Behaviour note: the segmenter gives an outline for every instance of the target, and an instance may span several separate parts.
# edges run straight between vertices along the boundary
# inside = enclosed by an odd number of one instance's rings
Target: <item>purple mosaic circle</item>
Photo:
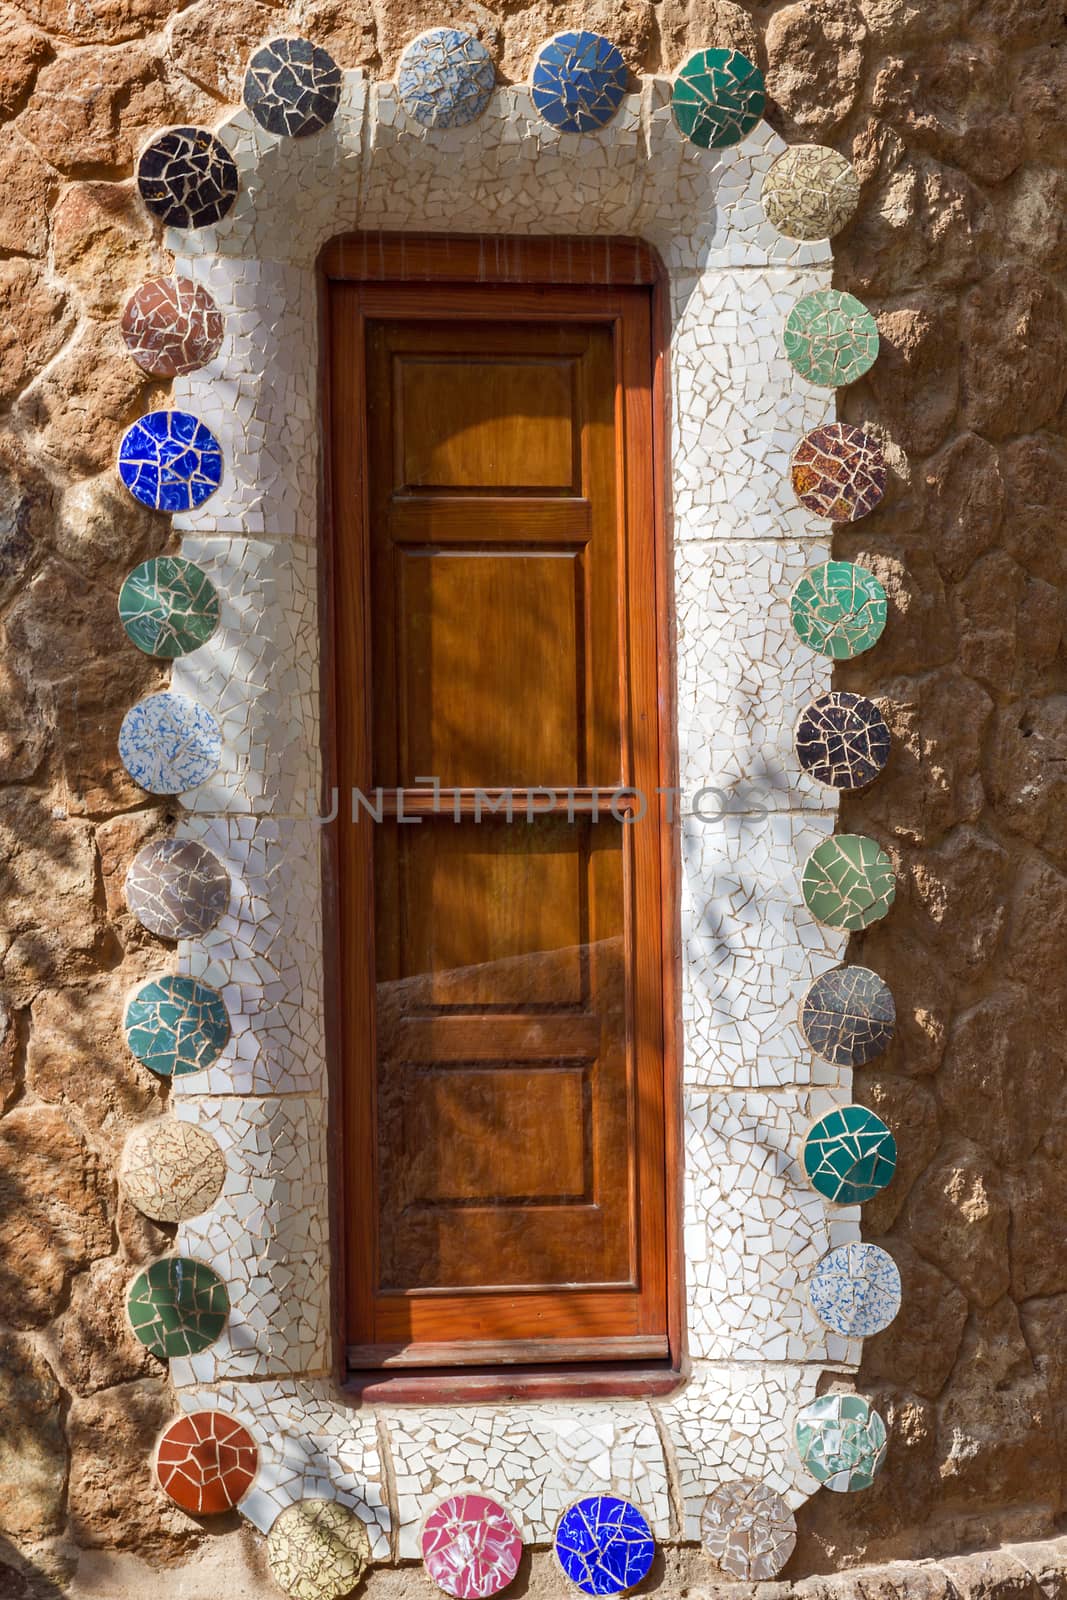
[[[208,848],[194,840],[163,839],[145,845],[134,858],[127,871],[125,889],[128,907],[147,930],[166,939],[194,938],[201,936],[214,927],[229,905],[231,884],[227,869]]]

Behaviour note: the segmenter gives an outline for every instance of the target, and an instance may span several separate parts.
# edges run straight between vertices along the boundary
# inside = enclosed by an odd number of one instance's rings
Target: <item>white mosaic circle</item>
[[[901,1301],[901,1279],[896,1263],[884,1249],[870,1243],[852,1242],[831,1250],[820,1260],[811,1279],[809,1292],[813,1311],[827,1327],[846,1338],[868,1338],[888,1327],[899,1312]]]
[[[354,1511],[336,1500],[308,1499],[288,1505],[274,1521],[267,1538],[268,1562],[276,1584],[295,1600],[336,1600],[351,1593],[359,1582],[371,1557],[368,1531]]]
[[[179,794],[203,783],[215,773],[221,760],[222,740],[219,725],[211,713],[186,697],[166,692],[150,696],[134,705],[126,714],[119,734],[119,754],[130,776],[143,788],[152,794]]]
[[[701,1543],[724,1572],[742,1581],[755,1582],[771,1580],[782,1570],[796,1546],[796,1522],[785,1500],[767,1485],[752,1479],[740,1479],[720,1485],[707,1500],[701,1516]]]

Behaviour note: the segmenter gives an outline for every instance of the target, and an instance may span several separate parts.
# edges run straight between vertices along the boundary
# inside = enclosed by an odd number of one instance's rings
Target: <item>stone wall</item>
[[[699,44],[734,44],[767,67],[772,119],[787,138],[818,138],[850,154],[866,184],[857,221],[835,241],[839,282],[878,312],[884,351],[869,379],[842,393],[842,415],[881,430],[897,473],[884,507],[838,539],[839,553],[875,567],[890,589],[895,614],[878,651],[840,671],[840,684],[878,697],[897,736],[893,765],[869,796],[845,802],[841,824],[884,840],[897,856],[902,888],[891,920],[855,943],[895,991],[902,1027],[889,1055],[857,1076],[857,1090],[899,1133],[903,1171],[864,1215],[864,1235],[888,1243],[905,1276],[900,1319],[866,1347],[860,1383],[892,1425],[890,1469],[862,1496],[820,1495],[801,1512],[801,1542],[787,1576],[1050,1535],[1061,1511],[1067,1320],[1067,1209],[1057,1157],[1066,1138],[1060,1017],[1067,995],[1066,688],[1060,650],[1067,562],[1057,512],[1067,513],[1067,321],[1061,286],[1067,249],[1067,27],[1060,11],[1039,0],[819,0],[747,8],[727,0],[594,0],[588,4],[414,4],[409,0],[297,0],[290,8],[235,0],[28,0],[0,12],[0,596],[6,644],[0,675],[0,881],[4,1010],[0,1055],[0,1595],[52,1594],[85,1551],[96,1568],[129,1552],[162,1564],[241,1539],[232,1521],[205,1534],[154,1488],[145,1455],[174,1406],[162,1371],[126,1331],[121,1294],[133,1266],[166,1249],[166,1234],[119,1201],[113,1164],[129,1127],[163,1104],[164,1090],[127,1053],[118,1028],[123,992],[159,965],[159,947],[125,912],[121,877],[137,845],[174,822],[122,773],[114,743],[125,708],[157,685],[158,668],[123,645],[114,598],[129,567],[164,547],[170,529],[125,497],[111,467],[120,431],[157,398],[120,343],[115,314],[134,285],[169,262],[131,187],[132,155],[146,135],[170,121],[212,122],[237,99],[250,48],[280,31],[305,32],[346,65],[386,76],[411,32],[448,19],[483,35],[507,80],[524,76],[535,48],[557,27],[583,22],[613,36],[636,70],[668,70]]]

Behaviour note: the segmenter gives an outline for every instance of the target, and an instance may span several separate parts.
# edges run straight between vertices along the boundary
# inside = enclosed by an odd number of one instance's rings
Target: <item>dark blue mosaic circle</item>
[[[221,448],[211,431],[193,415],[180,411],[161,410],[148,413],[126,431],[120,445],[118,466],[122,481],[137,500],[153,509],[174,513],[188,511],[202,504],[220,486],[223,467]]]
[[[188,976],[169,975],[144,982],[128,1003],[124,1018],[125,1035],[132,1054],[155,1074],[166,1077],[181,1076],[208,1068],[219,1056],[230,1036],[230,1023],[224,1002],[217,990]]]
[[[479,40],[458,29],[445,27],[431,30],[419,36],[406,48],[400,60],[397,77],[398,98],[406,111],[424,127],[448,129],[467,125],[482,114],[488,104],[495,82],[495,70],[489,53]]]
[[[246,74],[243,91],[244,102],[261,127],[274,134],[286,137],[304,137],[321,131],[334,119],[340,102],[342,77],[340,69],[328,52],[301,38],[278,38],[261,47],[251,58]]]
[[[137,168],[138,188],[145,206],[167,225],[180,228],[200,228],[217,222],[228,213],[237,198],[239,183],[237,168],[228,150],[215,135],[204,129],[184,126],[164,132],[151,141],[139,158]]]
[[[876,705],[865,697],[846,691],[832,691],[818,698],[801,713],[795,733],[795,746],[801,766],[816,781],[840,791],[860,789],[870,784],[885,768],[891,752],[891,735],[884,718]]]
[[[610,40],[593,32],[582,30],[558,34],[544,46],[534,61],[531,79],[532,96],[536,109],[547,122],[561,131],[581,133],[605,126],[616,114],[626,90],[627,70],[621,52]]]
[[[648,1522],[639,1510],[629,1502],[611,1495],[585,1497],[568,1508],[560,1519],[555,1536],[555,1551],[564,1573],[583,1593],[595,1596],[614,1596],[634,1587],[644,1579],[651,1567],[655,1551],[655,1542]]]

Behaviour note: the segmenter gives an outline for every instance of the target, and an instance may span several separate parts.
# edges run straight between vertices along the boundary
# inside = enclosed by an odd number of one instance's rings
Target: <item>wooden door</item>
[[[667,1355],[663,1052],[657,679],[652,576],[649,301],[643,290],[584,297],[545,292],[532,315],[526,297],[485,289],[430,298],[425,288],[339,286],[333,296],[339,779],[367,796],[356,823],[340,830],[350,1360],[357,1365],[645,1358]]]

